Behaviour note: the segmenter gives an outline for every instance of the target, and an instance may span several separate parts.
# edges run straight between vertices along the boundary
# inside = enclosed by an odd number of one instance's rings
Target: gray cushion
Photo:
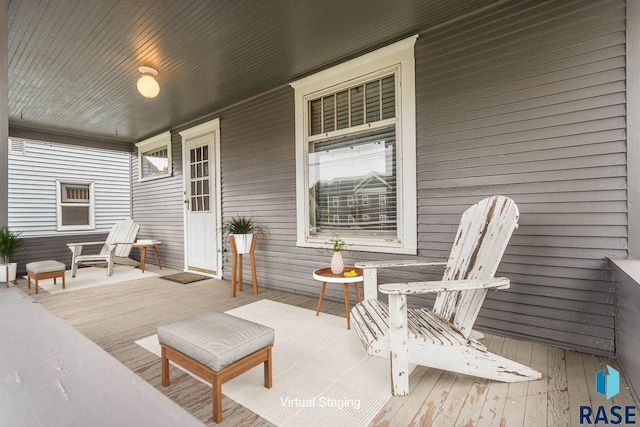
[[[209,367],[216,372],[248,355],[274,343],[274,329],[217,311],[209,311],[199,315],[157,328],[159,341],[185,354]]]
[[[27,263],[26,266],[27,271],[37,274],[53,272],[61,271],[65,271],[65,264],[57,261],[51,260],[42,261]]]

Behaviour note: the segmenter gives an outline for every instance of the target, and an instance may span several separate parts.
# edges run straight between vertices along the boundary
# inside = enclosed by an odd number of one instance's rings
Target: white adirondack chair
[[[485,346],[472,336],[472,329],[488,289],[507,289],[510,285],[509,279],[494,276],[512,233],[517,226],[519,211],[513,200],[503,196],[494,196],[483,200],[468,209],[463,214],[445,270],[442,281],[384,284],[379,287],[380,291],[389,295],[389,305],[372,298],[366,299],[351,309],[352,322],[369,355],[391,358],[392,394],[398,396],[407,395],[409,391],[409,363],[436,368],[506,382],[517,382],[541,379],[540,373],[524,365],[488,352]],[[376,267],[400,267],[408,265],[442,265],[442,263],[412,263],[408,261],[378,262],[360,263],[368,272],[368,296],[375,294]],[[407,309],[407,295],[438,293],[433,309]]]
[[[113,265],[117,258],[126,258],[128,257],[140,227],[137,223],[130,219],[115,223],[105,241],[95,242],[69,243],[67,245],[72,252],[72,277],[76,276],[78,264],[94,264],[107,263],[107,275],[110,276],[113,270]],[[91,245],[103,245],[99,254],[91,255],[82,255],[83,246],[88,246]]]

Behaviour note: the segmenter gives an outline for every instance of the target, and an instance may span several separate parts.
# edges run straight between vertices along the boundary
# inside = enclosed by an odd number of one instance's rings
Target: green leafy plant
[[[252,217],[248,217],[241,215],[235,216],[225,222],[222,227],[222,232],[225,234],[259,234],[264,235],[267,231],[266,227],[259,226]]]
[[[14,253],[20,249],[24,244],[23,240],[19,237],[21,233],[19,232],[13,232],[6,226],[2,226],[0,229],[0,255],[4,264],[8,264],[10,260]]]
[[[340,238],[338,234],[333,234],[331,239],[327,241],[325,249],[330,252],[340,252],[349,250],[349,245],[345,241]]]

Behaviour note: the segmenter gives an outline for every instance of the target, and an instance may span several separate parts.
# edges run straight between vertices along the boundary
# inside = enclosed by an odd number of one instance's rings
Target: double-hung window
[[[336,233],[356,250],[412,254],[417,252],[416,205],[415,70],[414,57],[414,46],[417,35],[290,84],[295,89],[296,117],[297,246],[321,247]],[[348,202],[343,211],[349,218],[348,222],[329,221],[324,212],[335,206],[327,206],[327,201],[345,197]]]
[[[57,190],[57,229],[58,231],[95,229],[94,183],[90,181],[66,180],[56,180]]]

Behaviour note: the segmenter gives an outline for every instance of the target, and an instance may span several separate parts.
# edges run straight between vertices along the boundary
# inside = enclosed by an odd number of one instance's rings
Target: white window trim
[[[355,80],[379,71],[398,66],[396,102],[400,108],[399,123],[397,129],[397,158],[399,166],[397,187],[398,197],[397,209],[398,221],[398,239],[373,238],[344,236],[353,250],[361,251],[406,254],[417,254],[417,204],[416,171],[416,126],[414,45],[419,36],[415,35],[297,81],[290,83],[295,92],[296,185],[297,227],[297,247],[325,248],[328,238],[323,236],[311,236],[309,226],[308,159],[308,147],[306,134],[307,120],[306,100],[324,91],[335,90],[336,86],[349,84]]]
[[[139,182],[148,181],[168,177],[172,175],[172,161],[171,138],[170,132],[165,132],[163,133],[139,142],[135,144],[138,150],[138,158]],[[143,153],[155,150],[165,146],[167,147],[168,161],[168,166],[167,173],[154,175],[147,177],[143,177]]]
[[[56,201],[57,231],[68,231],[91,230],[95,230],[95,199],[94,182],[85,180],[63,179],[56,179]],[[72,203],[62,203],[62,199],[61,188],[62,184],[74,184],[89,185],[90,194],[89,209],[89,225],[82,225],[62,226],[62,206],[78,206],[78,204]]]

